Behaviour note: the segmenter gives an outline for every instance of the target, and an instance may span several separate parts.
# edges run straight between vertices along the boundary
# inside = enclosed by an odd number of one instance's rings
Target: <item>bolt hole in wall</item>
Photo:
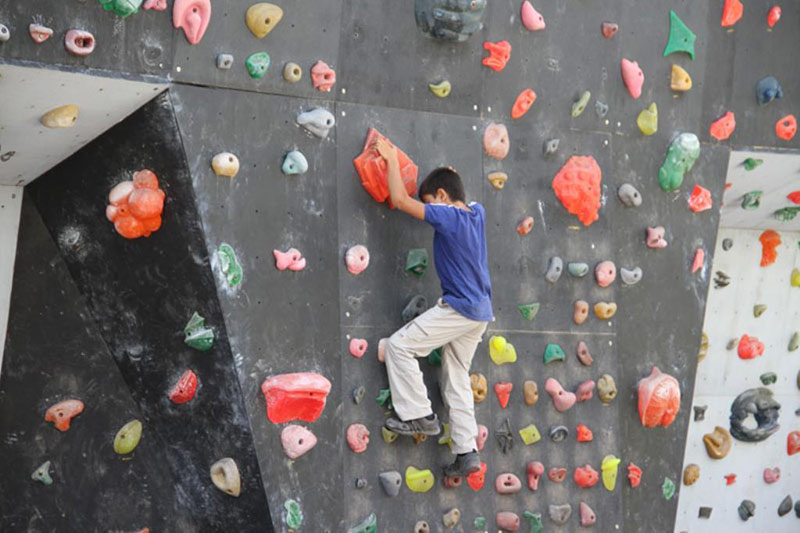
[[[800,466],[797,456],[789,456],[791,433],[800,428],[800,350],[800,269],[800,186],[800,152],[731,151],[719,231],[713,257],[703,275],[712,276],[707,302],[692,411],[685,448],[684,473],[674,531],[740,531],[768,527],[771,532],[799,531],[795,510],[782,516],[778,511],[788,494],[794,503],[800,499]],[[775,402],[780,404],[775,422]],[[754,505],[749,513],[747,499]],[[714,460],[712,454],[725,456]]]

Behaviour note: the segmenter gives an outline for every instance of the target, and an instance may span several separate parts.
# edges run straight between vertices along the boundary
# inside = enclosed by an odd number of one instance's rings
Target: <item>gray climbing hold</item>
[[[714,283],[715,289],[727,287],[730,283],[730,278],[727,274],[722,271],[718,271],[715,274]]]
[[[551,138],[553,139],[548,139],[544,142],[543,147],[543,155],[551,155],[557,152],[560,142],[559,138]]]
[[[632,185],[627,182],[618,188],[618,197],[625,207],[637,207],[641,205],[642,199],[640,192]]]
[[[729,238],[725,238],[722,242],[722,247],[724,251],[727,251],[731,249],[733,245],[733,240]]]
[[[767,310],[767,305],[765,304],[755,304],[753,308],[753,313],[754,317],[758,318],[759,317]]]
[[[316,108],[312,110],[305,112],[299,114],[296,120],[298,124],[303,127],[316,136],[320,138],[327,138],[330,129],[335,126],[335,118],[330,112],[322,108]]]
[[[569,519],[571,515],[572,509],[571,505],[567,503],[558,505],[554,504],[550,504],[548,508],[548,513],[551,520],[558,525],[562,525],[566,523]]]
[[[708,406],[706,405],[701,405],[703,406],[698,405],[693,407],[694,413],[694,421],[700,421],[704,420],[705,414],[706,411]]]
[[[0,24],[0,42],[5,42],[9,40],[10,38],[10,32],[7,27],[3,24]]]
[[[710,518],[713,509],[710,507],[701,506],[699,509],[698,514],[698,518],[706,519]]]
[[[394,497],[398,495],[401,487],[402,477],[398,471],[389,471],[379,474],[379,479],[382,487],[388,497]]]
[[[777,510],[778,515],[781,517],[787,514],[792,510],[793,502],[791,496],[787,495],[781,502]]]
[[[732,350],[737,346],[739,338],[733,338],[731,339],[730,339],[726,346],[726,349],[730,351],[731,350]]]
[[[366,479],[362,478],[356,478],[355,481],[355,487],[358,489],[363,489],[367,487],[368,483]]]
[[[499,447],[500,447],[502,453],[507,454],[513,447],[513,436],[509,419],[507,418],[495,429],[495,437]]]
[[[47,486],[52,485],[53,481],[49,473],[51,463],[52,462],[48,460],[38,467],[31,475],[31,480],[38,481]]]
[[[563,441],[568,437],[569,431],[567,427],[563,425],[558,425],[550,428],[549,433],[550,439],[554,442],[559,442]]]
[[[596,99],[595,106],[595,112],[599,118],[604,118],[607,114],[609,110],[609,106],[606,104]]]
[[[800,345],[800,332],[795,331],[797,332],[794,332],[790,339],[788,346],[788,351],[792,352],[793,351],[797,350]]]
[[[483,27],[482,19],[487,5],[487,0],[473,0],[469,2],[463,1],[453,2],[449,0],[415,0],[415,18],[417,26],[422,33],[431,38],[448,41],[463,42],[475,33],[480,31]]]
[[[738,508],[738,513],[740,517],[743,521],[749,520],[755,513],[755,503],[750,500],[745,499],[741,503]]]
[[[630,270],[623,268],[620,269],[620,275],[622,282],[626,285],[633,285],[637,283],[641,280],[643,273],[641,267],[635,267],[634,269]]]
[[[588,273],[589,269],[588,264],[579,262],[570,262],[568,265],[568,271],[572,276],[577,277],[584,277]]]
[[[282,167],[282,172],[287,175],[294,175],[303,174],[307,171],[309,166],[306,158],[303,153],[298,150],[291,150],[285,157]]]
[[[404,323],[409,322],[427,310],[427,301],[425,297],[421,295],[415,295],[408,303],[405,307],[402,313],[402,318]]]
[[[363,399],[365,395],[365,390],[364,386],[359,386],[354,388],[352,394],[353,400],[355,404],[360,404]]]
[[[779,413],[781,405],[773,397],[772,391],[764,387],[758,387],[745,390],[736,397],[731,405],[730,424],[730,433],[732,437],[745,442],[761,442],[777,432],[780,427],[778,423]],[[745,423],[752,415],[755,419],[757,425],[754,429],[749,422]]]
[[[798,499],[795,503],[794,507],[795,513],[798,518],[800,518],[800,499]]]
[[[231,68],[233,63],[234,59],[233,55],[224,53],[217,55],[216,61],[216,65],[218,69],[223,70],[227,70]]]
[[[550,259],[548,269],[545,275],[547,281],[553,283],[557,282],[561,275],[563,270],[563,262],[561,258],[557,256],[555,256]]]

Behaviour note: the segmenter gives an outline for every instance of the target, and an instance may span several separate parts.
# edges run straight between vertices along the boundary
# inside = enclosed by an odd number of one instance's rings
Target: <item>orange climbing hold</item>
[[[84,404],[81,400],[70,399],[55,404],[46,410],[44,421],[49,422],[53,422],[55,427],[60,431],[64,432],[68,430],[72,419],[80,414],[84,409]]]
[[[122,236],[129,239],[147,237],[160,228],[162,221],[161,216],[164,207],[165,193],[159,186],[158,177],[150,170],[144,169],[134,173],[132,181],[122,181],[112,188],[108,196],[109,204],[106,208],[106,215],[108,220],[114,223],[116,231]]]
[[[499,382],[494,385],[494,391],[498,399],[501,408],[505,409],[508,404],[510,396],[511,391],[513,388],[513,384],[510,382]]]
[[[677,379],[670,375],[661,372],[658,368],[654,366],[650,375],[639,382],[638,387],[638,410],[642,426],[650,428],[658,426],[667,427],[673,422],[680,409],[680,387]]]
[[[583,425],[578,425],[576,429],[577,435],[577,442],[589,442],[593,440],[593,433],[587,426]]]
[[[501,41],[494,43],[486,41],[482,47],[489,52],[489,56],[482,59],[482,64],[498,72],[503,70],[510,58],[511,50],[511,44],[507,41]]]
[[[787,436],[787,454],[791,456],[799,452],[800,452],[800,431],[791,431]]]
[[[781,139],[787,141],[791,141],[797,132],[797,121],[795,115],[789,114],[778,120],[775,127],[776,135]]]
[[[795,204],[800,204],[800,190],[799,190],[788,194],[787,197],[789,200]]]
[[[467,476],[467,483],[470,488],[474,491],[480,491],[485,483],[485,478],[487,470],[487,464],[484,462],[482,462],[479,470]]]
[[[587,227],[599,218],[598,211],[601,206],[601,195],[602,189],[601,185],[602,175],[600,167],[592,156],[572,156],[559,171],[554,178],[552,185],[556,195],[568,212],[576,216]]]
[[[720,141],[728,139],[734,131],[736,126],[735,116],[733,112],[729,111],[727,113],[712,123],[710,127],[710,135]]]
[[[518,95],[512,108],[511,115],[513,120],[520,118],[526,114],[536,100],[537,95],[531,88],[527,88]]]
[[[724,0],[723,12],[721,22],[721,27],[730,27],[736,24],[743,15],[743,3],[739,0]]]
[[[361,180],[362,185],[371,196],[379,203],[389,200],[389,207],[394,208],[389,198],[388,179],[388,168],[385,161],[378,152],[375,144],[379,139],[388,140],[374,128],[370,128],[361,154],[354,159],[354,165]],[[406,191],[412,196],[416,194],[417,186],[418,167],[414,163],[402,150],[398,149],[397,151],[401,177]]]
[[[688,201],[689,206],[692,211],[696,213],[710,209],[712,206],[712,200],[710,191],[699,185],[695,184],[691,196]]]
[[[737,351],[739,358],[744,359],[753,359],[759,356],[762,356],[764,351],[764,344],[755,337],[751,337],[746,334],[743,334],[739,341]]]
[[[760,264],[763,267],[771,265],[777,260],[777,252],[776,247],[781,244],[781,239],[779,234],[773,230],[766,230],[760,235],[759,240],[762,245],[762,256]]]

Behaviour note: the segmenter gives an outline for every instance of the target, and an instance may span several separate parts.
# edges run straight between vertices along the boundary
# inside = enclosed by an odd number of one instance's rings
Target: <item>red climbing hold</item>
[[[755,337],[751,337],[746,334],[743,334],[738,344],[737,352],[740,359],[753,359],[759,356],[762,356],[764,351],[764,344]]]
[[[610,22],[603,22],[601,26],[602,33],[605,38],[610,39],[616,34],[619,28],[618,24]]]
[[[800,190],[799,190],[788,194],[787,197],[792,203],[796,204],[800,204]]]
[[[735,483],[736,479],[736,474],[729,474],[724,476],[724,477],[726,481],[726,485],[731,485]]]
[[[795,115],[789,114],[778,120],[775,127],[776,135],[781,139],[787,141],[791,141],[797,132],[797,121]]]
[[[650,375],[639,382],[638,387],[638,409],[641,422],[643,426],[652,428],[657,426],[668,427],[674,420],[680,409],[680,387],[678,381],[671,375],[662,373],[658,368],[654,366]]]
[[[361,154],[354,159],[354,165],[364,187],[367,191],[377,202],[381,203],[389,199],[389,207],[394,208],[389,198],[388,179],[388,168],[385,161],[378,152],[375,143],[380,139],[388,140],[374,128],[370,128]],[[414,162],[399,148],[397,151],[401,177],[406,191],[412,196],[416,194],[418,169]]]
[[[563,482],[566,478],[567,474],[567,469],[563,467],[551,467],[548,472],[548,477],[551,481],[555,483],[559,483]]]
[[[791,431],[787,436],[787,454],[790,456],[800,452],[800,431]]]
[[[191,370],[187,369],[180,377],[173,387],[169,394],[169,398],[173,403],[178,404],[186,403],[192,399],[196,392],[198,381],[197,375]]]
[[[631,97],[637,99],[641,96],[643,83],[644,83],[644,75],[637,62],[623,58],[621,61],[622,78]]]
[[[552,183],[552,187],[557,197],[568,212],[576,216],[586,226],[590,225],[599,218],[598,211],[601,206],[601,195],[602,189],[601,185],[602,175],[600,167],[592,156],[572,156],[557,173]]]
[[[526,467],[527,481],[528,488],[533,491],[536,491],[538,488],[538,483],[544,473],[545,467],[541,462],[536,461],[534,462],[529,462]]]
[[[638,487],[641,481],[642,471],[640,467],[631,462],[627,465],[628,473],[628,479],[631,487],[634,488]]]
[[[769,28],[773,28],[778,21],[780,20],[782,12],[781,7],[776,5],[772,7],[768,13],[767,21]]]
[[[175,0],[173,7],[173,24],[174,28],[182,28],[187,40],[190,44],[195,45],[201,40],[209,24],[211,15],[211,4],[210,0]]]
[[[261,388],[266,400],[267,418],[274,423],[281,423],[296,420],[302,420],[308,422],[313,422],[319,417],[325,406],[327,396],[331,389],[331,384],[329,380],[320,374],[307,372],[283,374],[268,378],[262,384]]]
[[[728,139],[734,131],[736,126],[735,116],[733,112],[729,111],[727,113],[712,123],[710,127],[710,135],[720,141]]]
[[[537,95],[531,88],[527,88],[518,95],[512,108],[511,115],[513,120],[520,118],[526,114],[536,100]]]
[[[480,491],[485,483],[485,479],[487,468],[487,464],[484,462],[482,462],[479,470],[467,476],[467,483],[470,488],[474,491]]]
[[[84,404],[81,400],[70,399],[55,404],[47,409],[44,420],[47,422],[53,422],[55,427],[60,431],[64,432],[68,430],[72,419],[80,414],[84,409]]]
[[[503,70],[510,58],[511,50],[511,45],[506,41],[501,41],[494,43],[486,41],[482,47],[489,52],[489,56],[482,59],[482,64],[498,72]]]
[[[501,408],[505,409],[508,404],[510,396],[511,391],[513,388],[513,384],[510,382],[499,382],[494,385],[494,391],[496,395]]]
[[[712,206],[712,200],[710,191],[702,186],[695,184],[693,188],[691,196],[688,201],[691,210],[696,213],[710,209]]]
[[[590,464],[586,464],[582,467],[577,467],[574,472],[574,481],[580,488],[590,488],[597,484],[599,480],[599,475],[597,471],[592,468]]]
[[[517,226],[516,230],[519,235],[526,235],[531,232],[534,226],[534,221],[533,217],[529,216],[520,222]]]
[[[705,260],[705,252],[702,248],[698,248],[695,253],[691,269],[692,273],[695,273],[703,267]]]
[[[723,12],[721,22],[721,27],[730,27],[737,23],[743,14],[743,3],[739,0],[725,0],[723,8]]]
[[[114,223],[116,231],[125,238],[132,239],[148,236],[159,229],[162,223],[161,216],[164,206],[165,193],[159,186],[157,176],[150,170],[144,169],[134,173],[132,181],[122,181],[112,188],[108,196],[109,204],[106,208],[106,215],[108,220]]]
[[[781,244],[781,239],[779,234],[773,230],[766,230],[760,235],[759,240],[762,245],[762,258],[760,264],[763,267],[771,265],[777,260],[777,252],[776,247]]]
[[[589,442],[593,440],[593,434],[591,430],[587,426],[583,425],[578,425],[576,429],[577,429],[577,442]]]

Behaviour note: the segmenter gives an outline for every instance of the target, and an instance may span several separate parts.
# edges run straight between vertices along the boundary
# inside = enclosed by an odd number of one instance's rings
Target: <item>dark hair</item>
[[[430,172],[420,185],[418,195],[421,200],[424,195],[436,196],[437,189],[442,189],[446,191],[452,201],[458,201],[465,202],[466,198],[462,180],[456,171],[451,167],[441,167]]]

